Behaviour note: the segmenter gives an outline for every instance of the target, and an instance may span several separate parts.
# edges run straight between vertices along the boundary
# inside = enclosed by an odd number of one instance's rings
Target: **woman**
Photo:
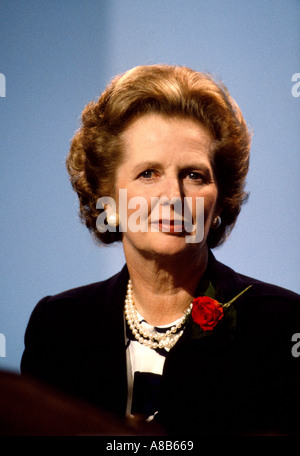
[[[294,418],[298,403],[299,362],[292,354],[292,336],[300,330],[299,296],[292,292],[239,274],[216,261],[210,250],[222,243],[231,231],[247,195],[243,188],[248,168],[251,137],[240,110],[223,85],[214,81],[211,77],[184,67],[154,65],[137,67],[114,79],[97,101],[89,104],[83,112],[81,128],[75,133],[67,160],[67,166],[73,187],[78,194],[82,220],[101,244],[122,241],[126,264],[121,272],[108,280],[78,288],[41,300],[32,314],[25,336],[25,348],[21,365],[23,371],[115,414],[140,417],[149,421],[155,419],[171,434],[296,433],[298,428]]]

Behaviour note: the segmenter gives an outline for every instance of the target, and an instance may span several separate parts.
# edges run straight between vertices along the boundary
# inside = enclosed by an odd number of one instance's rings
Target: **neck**
[[[162,325],[170,323],[183,316],[184,311],[188,308],[194,297],[197,286],[206,269],[208,257],[208,251],[206,247],[199,257],[199,251],[195,255],[188,258],[177,258],[172,257],[147,258],[147,256],[138,254],[133,256],[125,252],[126,259],[130,277],[132,283],[134,304],[137,310],[149,324],[156,325]]]

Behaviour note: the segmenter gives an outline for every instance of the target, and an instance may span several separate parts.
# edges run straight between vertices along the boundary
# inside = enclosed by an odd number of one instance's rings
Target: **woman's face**
[[[175,255],[181,253],[195,251],[201,253],[206,247],[206,241],[212,221],[215,215],[218,192],[211,163],[211,152],[212,138],[207,129],[195,120],[177,117],[167,118],[158,114],[146,114],[133,121],[122,134],[124,158],[117,171],[116,180],[116,195],[122,190],[128,201],[118,199],[117,203],[123,234],[123,244],[125,253],[136,252],[153,255]],[[134,229],[137,223],[142,223],[143,231]],[[194,224],[194,232],[188,224],[189,220]],[[126,204],[127,213],[124,222],[124,212]],[[173,205],[167,203],[172,201]]]

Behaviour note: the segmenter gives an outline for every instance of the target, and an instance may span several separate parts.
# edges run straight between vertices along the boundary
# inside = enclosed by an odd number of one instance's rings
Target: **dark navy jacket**
[[[295,293],[239,274],[217,261],[211,253],[206,273],[217,291],[217,299],[223,303],[227,302],[248,286],[253,286],[234,303],[237,312],[236,327],[232,330],[222,323],[203,337],[195,336],[192,321],[188,325],[183,335],[169,353],[165,363],[160,394],[158,420],[170,435],[294,434],[300,433],[300,360],[294,347],[293,334],[300,334],[300,297]],[[73,396],[81,398],[100,408],[120,415],[125,414],[127,393],[126,365],[123,308],[129,271],[125,265],[121,272],[107,280],[70,290],[41,300],[33,311],[25,335],[25,348],[21,364],[21,372],[31,375]]]

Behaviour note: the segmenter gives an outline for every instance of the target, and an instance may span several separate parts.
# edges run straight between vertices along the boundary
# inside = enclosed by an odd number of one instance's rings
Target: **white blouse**
[[[145,416],[147,421],[151,421],[157,412],[155,402],[157,397],[160,381],[163,371],[164,363],[169,350],[168,348],[158,349],[152,349],[140,343],[135,339],[127,325],[126,326],[126,349],[127,371],[128,389],[127,404],[127,408],[126,412],[127,416],[132,416],[137,413]],[[138,315],[139,321],[145,328],[149,332],[160,332],[164,333],[177,323],[180,319],[167,325],[159,326],[152,326],[147,323],[139,313]]]

